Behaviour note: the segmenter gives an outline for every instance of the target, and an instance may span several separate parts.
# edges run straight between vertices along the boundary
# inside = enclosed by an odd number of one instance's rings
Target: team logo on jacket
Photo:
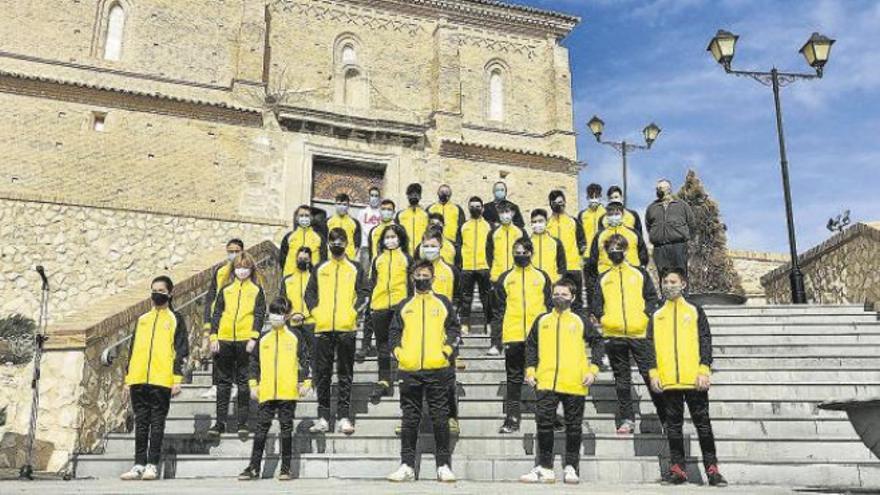
[[[685,314],[683,319],[685,323],[690,323],[692,319],[691,315],[687,314]]]

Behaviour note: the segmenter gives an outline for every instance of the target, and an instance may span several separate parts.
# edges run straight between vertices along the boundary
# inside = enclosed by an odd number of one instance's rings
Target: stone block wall
[[[0,195],[0,235],[4,240],[0,253],[0,274],[4,278],[0,288],[0,314],[21,313],[37,321],[40,295],[39,277],[33,269],[34,265],[41,264],[46,268],[51,284],[49,317],[51,322],[87,307],[95,301],[130,287],[133,283],[169,271],[186,260],[199,257],[212,250],[223,246],[229,238],[240,237],[249,245],[279,237],[286,228],[282,223],[256,219],[188,216],[147,209],[140,211],[103,208],[92,205],[62,203],[34,195],[24,196]],[[147,285],[137,288],[147,291]]]
[[[799,263],[804,274],[808,301],[812,303],[832,304],[853,303],[868,303],[875,304],[880,302],[880,222],[857,223],[799,256]],[[787,263],[761,278],[761,282],[765,290],[768,301],[777,304],[790,303],[791,299],[789,278],[790,264]]]
[[[764,291],[761,285],[761,277],[785,263],[788,258],[785,254],[740,250],[729,250],[728,254],[733,262],[734,269],[739,273],[745,294],[749,299],[750,304],[766,303]]]

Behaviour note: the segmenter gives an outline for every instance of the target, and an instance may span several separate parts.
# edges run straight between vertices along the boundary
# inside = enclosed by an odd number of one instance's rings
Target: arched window
[[[345,44],[342,49],[342,55],[341,60],[343,65],[353,65],[357,64],[357,56],[355,48],[352,44]]]
[[[337,37],[334,46],[333,60],[336,85],[336,102],[350,108],[366,108],[370,106],[369,99],[370,95],[369,91],[368,74],[363,64],[365,58],[361,49],[362,45],[357,37],[351,33],[345,33]]]
[[[504,121],[505,104],[504,97],[505,90],[504,85],[504,74],[501,67],[493,67],[489,73],[488,96],[489,101],[488,110],[488,119],[494,121]]]
[[[122,54],[126,16],[124,8],[118,3],[114,3],[108,12],[104,40],[104,59],[114,61],[120,60]]]

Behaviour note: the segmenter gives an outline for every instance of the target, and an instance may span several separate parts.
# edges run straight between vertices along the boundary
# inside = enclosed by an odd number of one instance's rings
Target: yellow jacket
[[[617,232],[627,239],[628,243],[628,247],[625,253],[625,261],[634,266],[647,266],[648,260],[648,255],[647,248],[641,236],[635,231],[627,227],[619,226],[601,230],[599,234],[594,238],[591,248],[591,253],[589,262],[592,274],[597,277],[612,267],[613,265],[604,246],[605,240]]]
[[[220,290],[216,303],[212,321],[211,341],[244,341],[257,338],[263,325],[266,313],[266,303],[263,288],[249,279],[242,281],[237,278]]]
[[[125,380],[126,385],[147,384],[169,388],[182,382],[183,374],[183,362],[189,353],[188,335],[185,320],[180,314],[168,308],[160,309],[154,308],[139,317],[130,342],[129,362]]]
[[[639,217],[638,213],[630,209],[625,208],[623,214],[622,225],[636,231],[641,236],[643,234],[641,218]],[[607,219],[604,214],[600,220],[601,228],[609,228],[610,226],[607,221]]]
[[[490,267],[490,280],[494,282],[506,271],[511,269],[514,265],[513,258],[513,244],[517,240],[525,235],[523,230],[511,223],[507,225],[501,224],[490,233],[486,246],[486,257]]]
[[[625,261],[619,265],[615,265],[600,276],[594,302],[593,315],[600,321],[604,337],[619,337],[641,339],[645,338],[649,319],[655,308],[658,297],[650,276],[643,267],[634,267]]]
[[[215,269],[205,300],[203,319],[203,327],[210,331],[214,308],[218,292],[218,288],[223,286],[230,275],[230,271],[234,268],[232,262],[226,262]]]
[[[334,228],[341,228],[347,233],[348,241],[346,248],[346,256],[353,260],[355,260],[357,248],[360,244],[362,235],[360,222],[356,219],[347,214],[343,216],[335,214],[327,220],[327,230],[328,232]]]
[[[459,265],[460,255],[459,251],[456,245],[445,239],[441,244],[440,253],[440,258],[450,265],[457,266]],[[421,258],[421,243],[419,243],[414,254],[414,258],[419,259]]]
[[[286,298],[291,302],[292,314],[302,314],[304,317],[304,324],[313,324],[314,320],[305,302],[305,292],[311,277],[311,271],[308,270],[304,271],[297,269],[292,273],[284,277],[281,290]]]
[[[585,247],[583,251],[583,258],[590,258],[590,248],[595,237],[602,228],[600,221],[606,212],[604,206],[600,204],[595,210],[588,207],[580,212],[579,217],[579,221],[584,237],[585,243]]]
[[[251,387],[258,387],[258,403],[275,400],[295,401],[300,398],[298,387],[301,382],[309,382],[310,345],[311,341],[308,335],[299,327],[292,329],[284,325],[271,327],[260,336],[258,343],[250,354],[249,375],[249,383]]]
[[[432,285],[432,289],[436,294],[444,296],[452,302],[454,308],[460,307],[460,271],[453,265],[448,263],[441,258],[439,258],[433,261],[434,271],[434,279]]]
[[[306,289],[305,302],[315,320],[315,333],[336,331],[341,332],[354,332],[356,328],[358,310],[370,292],[360,265],[344,257],[339,260],[331,258],[317,266],[310,279]]]
[[[582,230],[577,220],[568,214],[552,214],[548,220],[546,232],[561,242],[565,252],[565,256],[567,264],[567,271],[581,271],[581,260],[579,255],[585,247],[585,243]]]
[[[327,251],[325,239],[312,227],[297,227],[283,238],[279,251],[279,262],[282,269],[282,276],[290,274],[296,269],[296,263],[297,253],[300,247],[305,246],[310,248],[312,252],[311,266],[316,266],[327,257]]]
[[[707,317],[702,308],[687,301],[683,296],[674,301],[666,301],[653,315],[650,321],[647,334],[653,345],[649,375],[653,378],[659,378],[663,389],[687,390],[695,388],[697,375],[711,375],[712,353],[712,341]]]
[[[414,253],[416,247],[420,242],[428,224],[428,215],[426,211],[418,206],[414,207],[410,206],[403,210],[399,211],[396,217],[396,222],[403,227],[407,234],[408,238],[408,253]]]
[[[545,231],[543,234],[534,234],[530,237],[533,247],[532,264],[547,274],[552,282],[558,281],[563,273],[567,271],[566,254],[561,242]]]
[[[568,309],[561,313],[555,310],[541,315],[535,321],[526,342],[526,376],[533,377],[537,380],[537,390],[584,396],[588,394],[588,387],[583,384],[587,374],[599,375],[599,367],[590,363],[588,345],[593,344],[598,336],[586,319]]]
[[[389,221],[387,222],[380,222],[379,224],[372,228],[369,234],[370,240],[370,251],[369,253],[371,261],[378,255],[381,250],[382,235],[384,232],[385,228],[395,223],[394,221]]]
[[[400,248],[392,250],[384,248],[374,260],[371,267],[370,282],[372,289],[370,304],[371,309],[375,311],[391,309],[398,304],[410,294],[408,272],[412,259]]]
[[[438,202],[429,206],[428,213],[437,213],[443,216],[444,222],[443,235],[448,241],[460,245],[460,229],[465,219],[465,215],[461,207],[452,203],[443,204]]]
[[[461,235],[461,248],[462,270],[469,271],[489,270],[489,265],[486,246],[492,229],[489,223],[482,218],[478,219],[471,219],[465,222],[460,229]]]
[[[497,304],[493,326],[501,323],[503,343],[521,342],[525,341],[535,319],[541,314],[546,312],[550,304],[551,287],[552,283],[546,273],[529,264],[526,268],[516,266],[502,275],[496,284],[496,299]]]
[[[460,338],[460,324],[449,300],[443,296],[430,292],[418,293],[406,299],[395,313],[390,326],[390,341],[394,356],[398,361],[400,370],[408,372],[443,369],[450,366],[451,358]]]

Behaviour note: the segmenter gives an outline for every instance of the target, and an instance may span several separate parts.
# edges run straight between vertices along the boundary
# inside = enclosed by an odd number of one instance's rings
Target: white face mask
[[[337,214],[342,215],[346,215],[349,209],[348,205],[338,204],[340,205],[336,205],[335,209]]]
[[[600,198],[594,198],[596,197],[592,198],[588,198],[589,205],[592,207],[596,207],[601,204],[601,202]]]
[[[509,212],[506,212],[499,215],[499,216],[501,223],[505,224],[509,224],[511,223],[513,218],[513,214]]]
[[[532,225],[532,229],[535,234],[541,234],[545,232],[546,228],[546,222],[533,222]]]
[[[424,247],[424,245],[421,249],[421,254],[424,259],[428,261],[434,261],[439,257],[440,253],[440,248],[431,246],[432,247]]]
[[[683,292],[683,287],[679,284],[662,284],[662,290],[663,296],[668,300],[674,300],[681,296]]]
[[[394,215],[394,211],[385,209],[383,209],[379,211],[383,222],[389,222],[393,219]]]
[[[311,224],[311,217],[309,216],[301,216],[299,217],[298,218],[298,224],[302,227],[306,228],[310,226]]]
[[[395,237],[393,238],[387,238],[384,240],[384,244],[387,249],[397,249],[399,246],[399,239]]]
[[[251,274],[251,269],[249,268],[236,268],[235,271],[235,275],[238,279],[243,280],[248,278]]]
[[[369,205],[373,208],[378,208],[380,203],[380,198],[377,196],[370,196],[369,201]]]
[[[227,253],[227,259],[229,262],[233,262],[238,255],[238,253]]]
[[[271,313],[268,319],[269,322],[272,327],[277,327],[282,326],[285,322],[285,316],[281,314],[277,314]]]
[[[609,226],[613,227],[617,227],[621,225],[623,219],[622,215],[609,215],[606,217],[608,222]]]

